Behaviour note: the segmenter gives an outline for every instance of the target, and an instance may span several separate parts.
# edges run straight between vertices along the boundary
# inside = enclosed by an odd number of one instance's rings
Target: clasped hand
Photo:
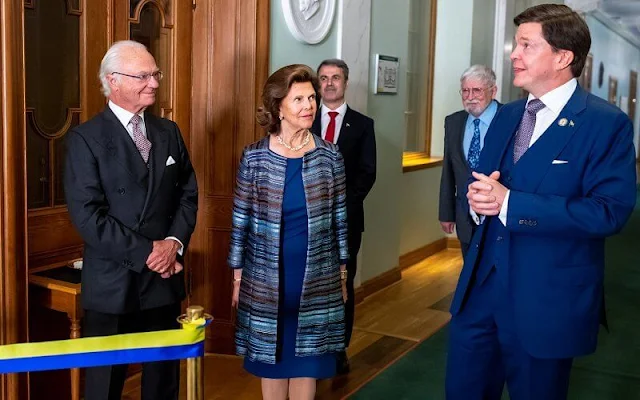
[[[175,259],[180,246],[178,242],[172,239],[164,239],[166,240],[153,241],[153,246],[152,251],[148,257],[146,263],[149,269],[162,275],[162,278],[167,278],[181,271],[183,268],[182,264]]]
[[[471,209],[479,215],[494,216],[499,214],[506,195],[508,190],[506,187],[499,182],[500,175],[500,171],[495,171],[488,176],[484,174],[476,172],[472,172],[472,176],[477,179],[468,186],[467,196]]]

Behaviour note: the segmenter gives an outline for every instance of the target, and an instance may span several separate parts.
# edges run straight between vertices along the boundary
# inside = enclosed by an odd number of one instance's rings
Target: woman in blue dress
[[[314,399],[317,379],[333,377],[336,372],[336,354],[344,349],[344,311],[347,250],[346,197],[343,160],[336,147],[309,132],[315,117],[318,82],[314,72],[306,65],[290,65],[277,71],[268,78],[262,94],[263,106],[258,111],[257,120],[270,133],[264,139],[245,147],[240,164],[235,194],[229,264],[234,271],[232,304],[237,307],[236,330],[237,354],[245,356],[244,369],[262,379],[263,399]]]

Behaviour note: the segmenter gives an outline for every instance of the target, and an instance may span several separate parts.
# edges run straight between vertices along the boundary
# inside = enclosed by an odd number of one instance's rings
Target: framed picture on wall
[[[617,93],[618,81],[616,77],[609,76],[609,86],[608,97],[608,101],[613,104],[617,104],[617,98],[618,100]]]
[[[578,79],[578,82],[582,88],[591,93],[592,86],[591,82],[592,82],[593,58],[593,54],[588,54],[587,59],[586,57],[584,68],[581,75]]]
[[[386,94],[396,94],[398,89],[399,62],[399,58],[397,57],[376,54],[375,65],[375,88],[374,93],[379,94],[383,93]]]

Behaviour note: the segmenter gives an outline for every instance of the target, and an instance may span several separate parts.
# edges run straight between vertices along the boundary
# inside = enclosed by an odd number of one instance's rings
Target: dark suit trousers
[[[361,245],[362,233],[363,232],[357,231],[348,233],[348,243],[349,259],[346,266],[347,270],[347,301],[345,304],[345,347],[348,347],[351,339],[354,324],[355,302],[354,280],[356,275],[357,267],[357,256]]]
[[[174,329],[180,328],[176,320],[181,310],[179,303],[167,306],[121,315],[107,314],[90,310],[84,310],[84,336],[88,337]],[[177,400],[179,388],[179,360],[169,361],[144,363],[142,367],[142,400]],[[126,376],[127,364],[102,367],[86,368],[85,394],[85,400],[120,400]]]
[[[469,249],[470,245],[470,243],[460,242],[463,259],[466,255]]]
[[[516,333],[512,303],[504,285],[494,269],[481,285],[473,281],[464,307],[457,315],[453,316],[449,327],[450,333],[446,375],[446,400],[500,400],[505,382],[512,400],[565,400],[567,397],[572,359],[542,359],[533,357],[521,345]]]

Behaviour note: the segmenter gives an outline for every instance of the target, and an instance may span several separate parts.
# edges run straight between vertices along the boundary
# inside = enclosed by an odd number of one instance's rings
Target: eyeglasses
[[[134,75],[118,72],[112,72],[112,74],[116,74],[134,78],[142,82],[148,82],[152,76],[158,82],[162,80],[163,78],[163,72],[161,71],[156,71],[152,73],[146,73],[138,75]]]
[[[474,97],[478,97],[482,95],[488,90],[493,88],[493,86],[489,86],[491,87],[483,88],[473,88],[469,89],[469,88],[460,89],[459,91],[460,95],[464,98],[468,98],[471,94]]]

